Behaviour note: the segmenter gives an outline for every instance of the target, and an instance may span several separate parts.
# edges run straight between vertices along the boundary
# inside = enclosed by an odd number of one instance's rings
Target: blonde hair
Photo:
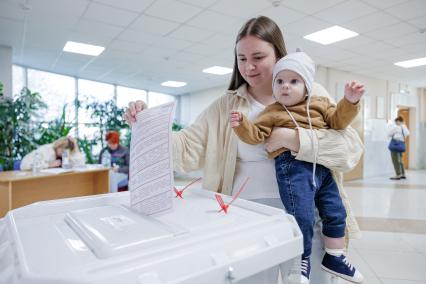
[[[78,151],[78,146],[73,143],[68,137],[62,137],[58,139],[53,143],[53,147],[55,151],[60,148],[70,150],[71,154],[72,154],[77,151]]]

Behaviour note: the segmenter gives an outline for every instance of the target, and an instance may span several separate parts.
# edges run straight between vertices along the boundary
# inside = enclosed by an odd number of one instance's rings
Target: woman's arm
[[[32,169],[36,152],[40,155],[40,167],[41,169],[45,169],[55,165],[57,165],[52,163],[54,163],[56,159],[56,155],[52,144],[47,144],[40,146],[38,149],[34,150],[26,155],[24,157],[21,162],[20,167],[21,170],[28,170]]]
[[[218,119],[219,99],[201,113],[193,124],[178,132],[173,132],[172,136],[173,140],[173,148],[172,146],[174,170],[181,172],[186,172],[199,169],[203,167],[205,159],[208,131],[210,131],[208,122],[209,118]],[[137,113],[147,108],[146,102],[140,101],[130,102],[125,114],[123,118],[131,125],[135,122]]]
[[[315,153],[317,153],[317,163],[322,165],[330,169],[341,172],[346,172],[352,170],[358,162],[363,152],[363,145],[357,133],[351,126],[344,130],[334,130],[330,129],[324,130],[312,130],[301,128],[296,130],[284,128],[275,128],[270,137],[265,143],[265,147],[268,152],[272,152],[283,147],[289,149],[296,155],[296,159],[313,163],[315,159]]]
[[[343,172],[347,172],[353,169],[359,161],[363,153],[364,149],[363,144],[358,134],[352,127],[342,130],[334,130],[330,129],[326,130],[310,130],[302,128],[298,129],[300,143],[300,147],[295,159],[311,162],[314,162],[315,153],[317,153],[317,163],[318,163],[332,170]]]
[[[173,133],[173,154],[174,170],[181,172],[186,172],[196,170],[203,168],[206,157],[207,145],[208,139],[216,139],[218,138],[217,132],[225,130],[220,129],[219,121],[221,114],[225,113],[223,103],[223,96],[215,101],[197,117],[194,123],[180,131]],[[213,136],[209,138],[209,133],[215,133]]]

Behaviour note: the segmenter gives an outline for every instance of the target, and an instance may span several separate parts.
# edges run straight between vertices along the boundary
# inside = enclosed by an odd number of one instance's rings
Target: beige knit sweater
[[[246,85],[243,85],[235,91],[227,91],[225,95],[219,98],[203,111],[192,125],[173,135],[173,149],[174,169],[179,172],[187,172],[203,168],[203,187],[208,190],[220,192],[229,195],[232,191],[233,180],[235,172],[237,157],[237,137],[230,126],[229,119],[230,110],[237,110],[247,115],[250,108]],[[353,238],[358,236],[359,229],[349,204],[347,196],[342,185],[342,172],[349,171],[358,163],[363,151],[363,145],[357,133],[350,127],[344,130],[314,130],[314,135],[311,135],[310,130],[299,128],[300,149],[296,156],[297,159],[309,162],[314,162],[314,152],[318,153],[317,162],[333,170],[333,175],[337,184],[347,212],[347,225],[348,235]],[[312,92],[312,96],[329,96],[326,90],[318,84],[314,83]]]
[[[234,130],[238,137],[244,142],[250,144],[259,144],[265,141],[270,135],[274,127],[296,128],[295,124],[287,111],[278,101],[266,107],[259,115],[253,123],[243,114],[242,120],[239,126],[235,127]],[[338,130],[346,128],[359,112],[359,103],[353,104],[346,99],[342,99],[337,106],[326,97],[321,97],[317,96],[312,98],[309,103],[309,109],[311,124],[313,129],[326,129],[330,128]],[[309,119],[307,113],[308,100],[304,100],[293,106],[288,106],[287,109],[301,128],[309,128]],[[281,148],[268,154],[271,160],[289,149]]]

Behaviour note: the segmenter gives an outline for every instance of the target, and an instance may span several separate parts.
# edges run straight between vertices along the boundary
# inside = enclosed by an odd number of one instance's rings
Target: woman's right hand
[[[141,111],[147,108],[147,107],[146,103],[140,100],[139,100],[135,102],[130,102],[126,111],[123,117],[127,122],[130,126],[135,122],[136,122],[136,115]]]

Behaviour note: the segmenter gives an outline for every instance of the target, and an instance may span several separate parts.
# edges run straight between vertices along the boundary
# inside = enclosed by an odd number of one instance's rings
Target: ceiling
[[[405,82],[414,86],[426,86],[426,66],[406,69],[393,65],[394,62],[422,57],[426,57],[426,0],[285,0],[277,7],[273,7],[271,0],[0,0],[0,45],[13,46],[13,63],[38,69],[104,82],[178,95],[225,84],[229,81],[230,75],[219,76],[202,73],[201,70],[214,65],[232,67],[235,36],[242,24],[250,17],[265,15],[275,20],[283,30],[288,51],[293,51],[298,47],[310,54],[318,64],[373,77]],[[357,37],[326,46],[305,40],[303,36],[333,25],[339,25],[359,33]],[[61,51],[67,40],[105,46],[106,50],[98,57],[73,54]],[[182,88],[161,87],[160,83],[167,80],[184,81],[189,84]]]

